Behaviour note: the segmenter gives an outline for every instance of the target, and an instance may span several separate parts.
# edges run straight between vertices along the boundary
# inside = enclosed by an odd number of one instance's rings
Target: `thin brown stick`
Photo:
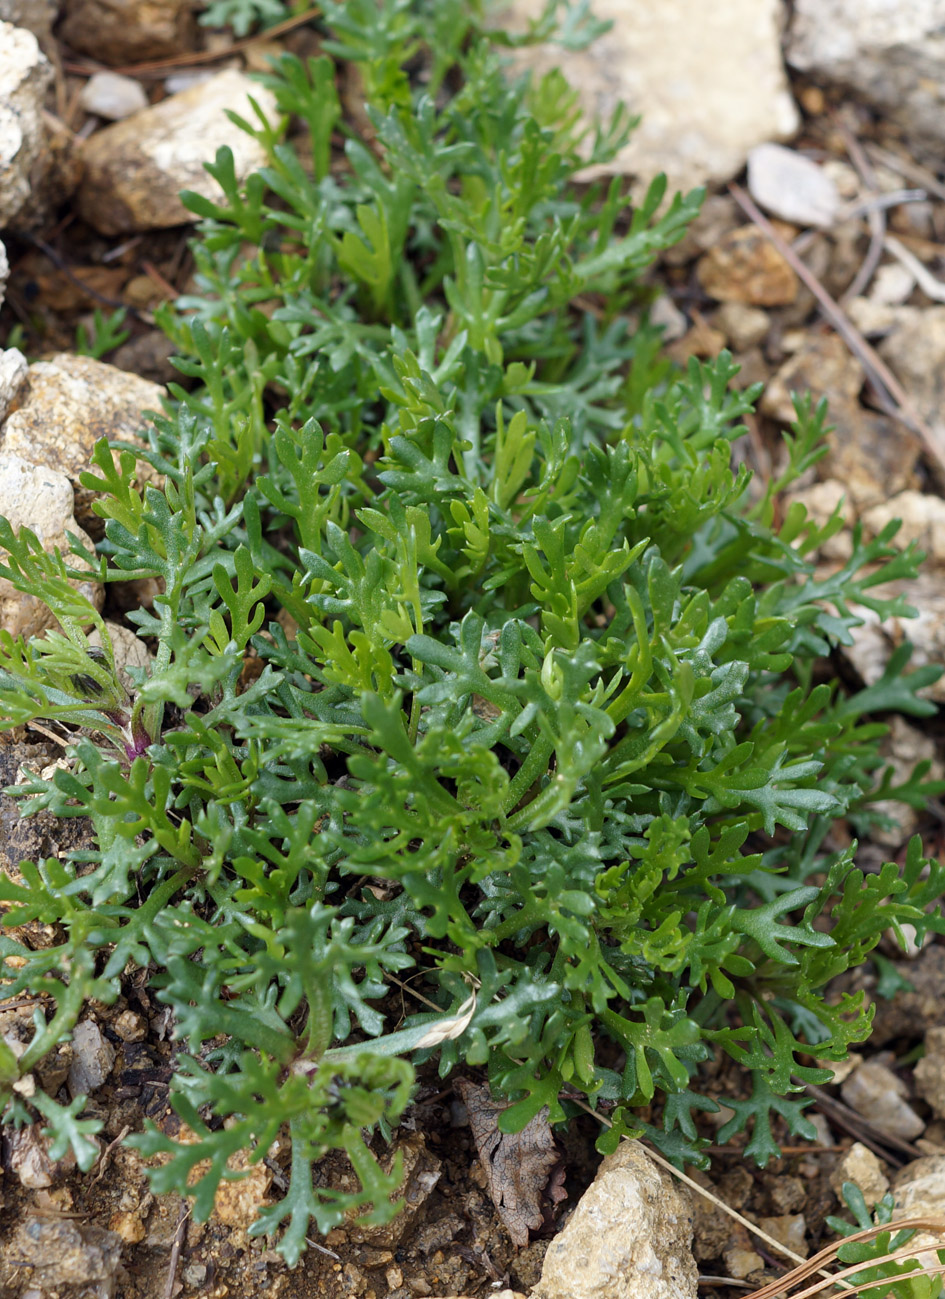
[[[235,41],[224,49],[213,51],[198,51],[141,63],[108,69],[121,74],[136,77],[150,77],[155,74],[162,77],[174,69],[220,61],[240,52],[262,38],[270,39],[287,33],[311,21],[320,15],[321,7],[315,7],[252,36]],[[100,65],[78,62],[66,61],[63,65],[66,71],[76,75],[90,76],[104,68]]]
[[[177,1271],[186,1230],[186,1223],[190,1212],[186,1201],[182,1201],[178,1222],[173,1241],[168,1267],[168,1274],[164,1292],[164,1299],[173,1299]]]
[[[945,201],[945,186],[931,171],[909,159],[900,158],[897,154],[869,141],[866,145],[866,151],[874,161],[888,168],[904,178],[920,185],[930,193]]]
[[[941,472],[945,473],[945,439],[931,428],[918,411],[898,380],[885,363],[857,329],[815,276],[771,225],[744,190],[733,184],[728,189],[750,219],[762,230],[818,301],[825,315],[849,348],[864,366],[871,381],[878,392],[892,402],[896,418],[912,431],[918,433],[928,453]]]
[[[828,1246],[793,1270],[752,1293],[747,1299],[772,1299],[785,1291],[785,1286],[790,1287],[816,1273],[822,1276],[827,1275],[833,1284],[845,1284],[848,1279],[869,1266],[869,1261],[861,1262],[836,1273],[825,1273],[820,1264],[833,1262],[840,1248],[849,1243],[873,1238],[882,1231],[921,1230],[935,1231],[945,1235],[945,1219],[923,1216],[899,1220],[894,1223],[875,1225],[852,1234]],[[896,1261],[914,1256],[919,1252],[913,1243],[876,1261]],[[803,1299],[822,1292],[824,1288],[819,1282],[791,1298]],[[868,1285],[875,1286],[878,1282],[872,1281]]]
[[[809,1084],[804,1084],[807,1094],[811,1096],[828,1117],[881,1156],[888,1159],[890,1150],[894,1150],[914,1159],[920,1157],[921,1151],[912,1144],[897,1136],[886,1132],[848,1107],[842,1102],[828,1095],[819,1087]]]
[[[845,303],[860,295],[870,283],[883,255],[886,226],[885,211],[878,206],[870,206],[867,215],[870,232],[870,242],[866,256],[853,280],[840,299]],[[842,116],[837,114],[835,120],[843,136],[848,154],[871,197],[878,192],[877,178],[871,164],[859,141]]]

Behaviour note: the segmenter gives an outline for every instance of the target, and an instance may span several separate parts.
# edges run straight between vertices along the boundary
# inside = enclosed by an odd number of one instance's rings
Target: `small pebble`
[[[141,83],[129,77],[113,72],[97,72],[89,78],[82,90],[79,99],[80,105],[85,111],[113,121],[124,119],[148,106],[147,96]]]
[[[748,189],[757,203],[775,216],[800,226],[828,226],[837,219],[841,203],[834,183],[815,161],[798,152],[773,143],[764,143],[753,148],[748,155]]]
[[[844,1101],[855,1111],[878,1126],[887,1133],[910,1141],[921,1135],[926,1125],[905,1099],[905,1086],[899,1077],[882,1064],[871,1061],[860,1066],[842,1086],[841,1093]]]

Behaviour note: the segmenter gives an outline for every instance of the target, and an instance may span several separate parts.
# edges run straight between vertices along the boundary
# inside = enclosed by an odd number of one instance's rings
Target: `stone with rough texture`
[[[88,1095],[101,1086],[110,1073],[116,1057],[116,1051],[94,1020],[86,1019],[79,1022],[73,1032],[72,1041],[74,1056],[68,1073],[67,1084],[71,1096]]]
[[[697,1268],[691,1252],[691,1210],[686,1193],[650,1160],[638,1142],[626,1141],[603,1161],[590,1188],[586,1191],[565,1227],[547,1248],[540,1283],[532,1290],[532,1299],[640,1299],[694,1299],[697,1291]]]
[[[829,226],[836,220],[841,204],[837,188],[830,176],[812,159],[792,149],[766,142],[753,148],[748,155],[747,186],[756,203],[778,218],[801,226]]]
[[[902,549],[913,542],[926,554],[926,564],[945,567],[945,501],[940,497],[912,490],[899,493],[888,500],[875,505],[861,514],[864,531],[871,537],[877,536],[892,520],[898,520],[901,526],[891,541],[892,545]]]
[[[4,420],[8,412],[20,393],[28,373],[28,363],[24,355],[15,347],[0,351],[0,423]]]
[[[887,721],[888,733],[880,742],[881,756],[892,772],[895,784],[906,783],[920,760],[930,763],[925,780],[940,780],[945,773],[934,738],[908,723],[900,714],[892,714]],[[871,840],[890,849],[899,849],[918,830],[927,812],[898,801],[890,799],[873,801],[871,808],[875,815],[888,817],[893,824],[889,828],[878,825],[871,827],[870,834]],[[905,937],[915,929],[903,923],[899,928]],[[904,954],[897,942],[893,949],[897,956]]]
[[[737,352],[742,352],[762,342],[768,333],[770,322],[768,315],[759,308],[733,301],[723,303],[716,314],[714,323],[725,335],[732,348]]]
[[[878,350],[903,385],[912,401],[940,440],[945,440],[945,306],[934,306],[923,309],[898,308],[895,323]]]
[[[114,72],[98,72],[89,78],[82,89],[79,100],[80,105],[86,112],[98,115],[112,121],[122,120],[147,107],[148,99],[141,82]]]
[[[27,1269],[27,1276],[43,1280],[41,1289],[34,1288],[34,1294],[45,1297],[68,1288],[69,1293],[87,1296],[97,1299],[111,1299],[119,1293],[119,1283],[129,1280],[121,1264],[121,1240],[116,1234],[89,1222],[75,1221],[67,1216],[30,1216],[19,1224],[4,1252],[11,1263],[15,1258],[18,1269]]]
[[[945,1028],[930,1028],[925,1040],[926,1054],[915,1066],[914,1075],[916,1091],[928,1102],[937,1118],[945,1118]]]
[[[179,54],[188,47],[194,29],[193,7],[187,0],[69,0],[59,35],[74,49],[82,52],[111,67]]]
[[[945,0],[801,0],[794,0],[793,17],[786,44],[787,59],[794,67],[820,78],[849,87],[916,140],[942,142],[945,132]]]
[[[273,93],[233,68],[216,75],[208,81],[95,133],[86,141],[83,152],[85,171],[78,195],[79,213],[99,232],[106,235],[173,226],[195,220],[179,199],[179,190],[188,189],[218,202],[223,192],[202,165],[224,145],[232,150],[237,177],[241,179],[265,163],[263,147],[226,117],[228,110],[255,121],[250,95],[270,121],[278,118]]]
[[[76,523],[74,516],[74,492],[67,477],[46,466],[31,464],[18,455],[0,450],[0,514],[8,519],[16,532],[25,526],[33,531],[46,551],[51,552],[57,547],[66,555],[70,549],[66,533],[73,533],[87,546],[91,547],[91,540]],[[0,578],[0,627],[14,636],[30,637],[56,624],[54,616],[36,597],[18,592],[6,579]],[[103,604],[103,590],[99,583],[91,581],[76,581],[77,589],[98,609]],[[69,562],[78,569],[84,566],[73,556]]]
[[[44,40],[50,36],[51,28],[58,15],[59,7],[58,0],[0,0],[0,22],[6,22],[18,27],[25,28],[33,33],[37,38]]]
[[[909,1141],[922,1134],[926,1124],[905,1100],[907,1089],[901,1079],[891,1070],[881,1063],[871,1061],[861,1065],[842,1085],[841,1092],[844,1101],[856,1112],[880,1127],[883,1131]]]
[[[809,1252],[807,1241],[807,1226],[805,1216],[801,1213],[759,1218],[758,1226],[794,1254],[806,1258]]]
[[[698,0],[595,0],[593,17],[612,21],[612,28],[583,51],[563,51],[557,46],[535,46],[522,51],[516,59],[540,73],[559,68],[577,90],[587,117],[608,119],[621,99],[643,120],[613,162],[588,174],[604,171],[632,173],[647,181],[664,171],[673,190],[732,178],[744,165],[749,149],[766,140],[791,138],[800,122],[787,85],[779,45],[780,7],[776,0],[729,0],[725,5],[707,5]],[[544,0],[515,0],[495,21],[508,31],[520,31],[545,8]]]
[[[853,1182],[860,1188],[868,1205],[872,1205],[882,1199],[889,1189],[889,1183],[883,1165],[873,1151],[857,1141],[842,1156],[830,1178],[830,1184],[839,1199],[844,1182]]]
[[[900,594],[916,612],[915,618],[892,616],[884,620],[865,606],[851,605],[851,610],[862,623],[851,629],[852,643],[841,650],[866,685],[873,685],[880,679],[895,648],[907,640],[914,646],[907,670],[930,665],[940,666],[945,660],[945,598],[940,575],[923,573],[916,579],[886,583],[872,589],[872,595],[885,599]],[[918,691],[919,696],[940,703],[945,702],[945,676]]]
[[[702,287],[708,295],[722,302],[737,302],[759,307],[771,307],[791,304],[797,296],[798,284],[796,275],[783,257],[762,232],[753,226],[745,226],[730,233],[706,252],[697,265],[697,276]]]
[[[945,1155],[937,1154],[924,1156],[901,1168],[893,1179],[894,1208],[892,1218],[893,1223],[907,1217],[926,1216],[941,1220],[945,1217]],[[935,1267],[939,1262],[935,1250],[942,1247],[942,1236],[919,1231],[910,1243],[922,1266]]]
[[[26,205],[36,178],[34,173],[44,165],[45,133],[42,115],[46,90],[54,77],[52,67],[40,49],[36,37],[28,30],[0,21],[0,229],[13,225]]]
[[[49,465],[67,475],[74,487],[76,520],[84,530],[100,534],[104,524],[90,510],[96,494],[79,484],[79,475],[88,469],[95,443],[101,438],[134,442],[145,424],[143,411],[160,410],[163,388],[93,358],[63,353],[32,365],[12,411],[0,429],[0,451],[12,452],[37,465]]]

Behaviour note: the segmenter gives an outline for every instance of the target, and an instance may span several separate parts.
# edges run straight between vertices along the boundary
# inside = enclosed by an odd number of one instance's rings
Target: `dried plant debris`
[[[488,1087],[478,1086],[465,1079],[457,1079],[455,1086],[466,1107],[476,1146],[492,1200],[515,1245],[522,1247],[528,1243],[530,1231],[538,1230],[546,1221],[546,1209],[542,1206],[551,1187],[559,1200],[564,1197],[559,1178],[552,1183],[553,1169],[562,1162],[548,1120],[548,1112],[545,1107],[517,1133],[500,1132],[497,1118],[508,1106],[494,1100]]]

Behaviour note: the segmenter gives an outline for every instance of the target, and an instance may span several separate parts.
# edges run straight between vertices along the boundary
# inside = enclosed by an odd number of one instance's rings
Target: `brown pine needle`
[[[885,397],[896,417],[919,436],[941,472],[945,473],[945,438],[940,431],[934,431],[920,414],[896,377],[815,276],[774,228],[745,191],[733,183],[728,189],[747,215],[767,237],[817,299],[825,315],[852,352],[860,360],[881,397]]]

